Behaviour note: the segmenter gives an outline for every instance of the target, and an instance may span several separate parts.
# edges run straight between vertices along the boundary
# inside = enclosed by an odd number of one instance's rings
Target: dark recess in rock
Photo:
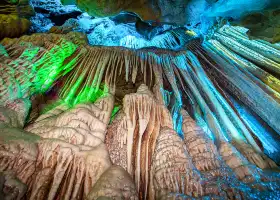
[[[65,22],[66,21],[71,18],[75,18],[75,19],[83,13],[79,11],[74,11],[70,13],[61,14],[57,15],[58,14],[50,14],[49,20],[50,18],[51,20],[55,25],[60,26],[64,24]]]
[[[66,21],[71,18],[75,18],[75,19],[83,13],[80,11],[75,11],[67,13],[56,13],[50,12],[47,10],[43,8],[38,7],[34,7],[34,9],[37,13],[48,14],[49,14],[48,18],[57,26],[62,26],[65,22]]]

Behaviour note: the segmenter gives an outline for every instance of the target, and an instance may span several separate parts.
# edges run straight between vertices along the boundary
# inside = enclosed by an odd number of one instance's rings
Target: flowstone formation
[[[62,3],[74,4],[90,13],[83,13],[75,6],[63,7],[57,0],[47,1],[32,1],[36,15],[31,18],[33,11],[26,0],[16,1],[8,0],[0,4],[0,17],[11,19],[15,18],[22,22],[0,21],[0,199],[50,199],[100,200],[105,199],[155,200],[182,199],[280,199],[280,47],[278,43],[278,31],[272,32],[277,26],[271,16],[278,16],[278,12],[269,9],[278,2],[268,0],[263,4],[253,3],[251,8],[244,2],[244,12],[237,8],[237,4],[231,0],[219,1],[201,0],[187,1],[177,1],[171,10],[171,1],[160,0],[154,1],[111,1],[67,0]],[[243,27],[220,24],[215,24],[205,36],[186,28],[193,25],[177,26],[189,17],[206,7],[205,18],[225,16],[235,16]],[[262,23],[256,22],[251,17],[264,8]],[[28,35],[23,35],[29,28],[20,26],[30,19],[33,24]],[[144,21],[151,17],[160,21],[154,22]],[[87,14],[107,16],[103,18],[92,17]],[[165,20],[175,22],[171,24],[161,23]],[[38,25],[46,23],[42,29]],[[152,10],[159,11],[152,15]]]

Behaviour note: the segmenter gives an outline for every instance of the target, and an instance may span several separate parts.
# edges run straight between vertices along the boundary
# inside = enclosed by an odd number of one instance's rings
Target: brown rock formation
[[[181,139],[176,133],[176,132],[169,128],[162,128],[158,137],[156,146],[153,157],[151,174],[152,179],[152,183],[151,188],[148,199],[165,199],[178,196],[198,197],[203,195],[202,179],[198,173],[193,169],[195,169],[190,158],[185,149],[185,145]]]
[[[31,24],[31,23],[28,19],[22,18],[17,17],[19,16],[13,15],[0,14],[0,28],[1,32],[0,35],[0,39],[2,39],[6,37],[18,37],[24,34],[29,28]]]
[[[32,23],[28,20],[34,13],[34,12],[32,8],[29,4],[29,0],[21,0],[13,4],[14,1],[5,1],[0,3],[0,40],[6,37],[18,37],[24,34],[29,28],[31,24]]]
[[[123,106],[123,111],[116,118],[108,129],[108,132],[106,136],[106,142],[113,163],[121,166],[127,170],[133,177],[141,198],[147,197],[149,185],[152,157],[161,126],[164,126],[172,128],[172,121],[169,113],[163,105],[157,104],[152,94],[145,85],[141,85],[138,89],[137,93],[125,96]]]
[[[27,189],[25,185],[17,179],[13,173],[11,172],[6,171],[5,173],[0,173],[0,198],[3,199],[19,199],[23,198],[24,194],[25,194]]]
[[[100,1],[92,0],[76,1],[62,0],[61,2],[65,4],[74,3],[72,2],[76,3],[79,8],[87,12],[91,15],[101,17],[110,16],[115,15],[122,11],[129,11],[134,12],[138,14],[145,19],[157,19],[160,17],[159,12],[159,10],[155,9],[153,9],[155,5],[154,5],[148,0],[128,0],[106,1],[102,0]]]
[[[279,9],[274,9],[266,10],[262,12],[252,13],[244,17],[241,21],[239,25],[243,26],[249,29],[247,33],[248,36],[253,39],[260,39],[265,40],[272,43],[276,43],[280,42],[280,26],[279,22],[280,16],[280,9],[278,8]]]
[[[113,99],[110,95],[99,100],[93,105],[82,104],[75,108],[70,110],[64,105],[58,106],[45,114],[40,116],[32,125],[25,129],[41,136],[40,137],[16,128],[12,128],[7,125],[1,126],[1,148],[0,161],[1,171],[12,171],[20,183],[14,181],[14,185],[10,183],[13,179],[5,177],[5,188],[10,184],[18,198],[24,196],[30,199],[52,199],[56,198],[69,199],[85,199],[99,178],[106,170],[110,168],[111,163],[107,149],[103,143],[105,135],[106,126],[109,121],[113,103]],[[1,112],[3,121],[7,124],[10,117],[6,116],[4,112]],[[136,198],[136,193],[123,194],[128,197],[133,196]],[[16,113],[10,112],[6,112],[12,114],[16,116]],[[26,193],[25,191],[26,186],[28,188]],[[129,176],[124,178],[129,180]],[[11,108],[2,108],[6,110]]]
[[[92,200],[105,198],[103,199],[125,199],[136,200],[138,199],[137,192],[132,179],[128,173],[121,167],[112,165],[107,171],[106,170],[103,174],[99,179],[89,194],[87,198],[87,199]]]

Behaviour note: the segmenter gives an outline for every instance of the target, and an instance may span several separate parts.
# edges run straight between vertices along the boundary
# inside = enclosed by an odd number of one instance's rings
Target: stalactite
[[[279,163],[278,149],[279,145],[279,138],[278,134],[274,133],[272,129],[267,126],[264,125],[264,121],[263,123],[258,116],[251,111],[247,107],[243,105],[235,99],[231,97],[231,102],[233,103],[241,117],[252,131],[258,137],[262,144],[264,149],[264,151],[271,159],[272,157],[275,162]]]
[[[33,198],[63,198],[67,199],[98,198],[101,194],[107,197],[127,195],[121,192],[117,194],[112,190],[124,191],[120,181],[120,174],[124,176],[124,182],[132,185],[129,197],[144,199],[207,197],[212,198],[255,198],[263,190],[276,195],[279,188],[279,175],[272,172],[279,169],[275,163],[279,150],[278,143],[268,142],[279,136],[279,82],[278,78],[279,52],[276,45],[269,45],[264,42],[250,41],[236,28],[232,32],[226,29],[215,33],[211,39],[202,43],[201,39],[193,38],[184,46],[176,51],[154,48],[133,49],[118,47],[88,46],[83,34],[69,33],[64,35],[54,34],[36,34],[15,39],[4,39],[0,45],[1,102],[4,106],[0,111],[1,128],[5,141],[1,141],[1,171],[13,171],[19,182],[29,187],[25,196]],[[10,99],[29,98],[35,94],[53,90],[59,82],[63,85],[55,91],[59,100],[57,105],[36,118],[22,131],[27,111],[15,113],[16,109],[25,104],[9,103]],[[120,106],[120,110],[109,125],[113,109]],[[108,180],[111,174],[115,174],[113,181],[115,185],[108,185]],[[188,35],[180,35],[185,41],[189,39]],[[172,39],[168,45],[178,45]],[[27,175],[22,174],[22,169],[27,170]],[[11,141],[8,138],[16,138],[17,133],[19,138]],[[265,130],[258,130],[258,126],[262,126]],[[108,193],[103,190],[109,186]],[[259,122],[252,125],[254,119]],[[12,153],[15,148],[18,155]],[[247,113],[253,113],[248,118]],[[263,53],[262,48],[268,51]],[[20,192],[14,191],[18,196]],[[129,173],[124,173],[123,168]]]
[[[18,40],[12,39],[5,39],[1,41],[8,53],[9,57],[5,57],[0,63],[1,67],[0,69],[1,77],[1,94],[0,100],[4,102],[9,99],[25,98],[37,92],[45,92],[54,82],[57,79],[58,75],[68,70],[71,70],[74,65],[75,60],[80,56],[79,48],[75,54],[76,48],[75,42],[73,42],[67,38],[61,38],[57,35],[46,35],[43,37],[39,35],[27,36],[23,37]],[[73,55],[71,60],[67,59],[72,53]],[[71,39],[73,33],[68,34]]]
[[[163,33],[165,34],[158,35],[154,37],[149,41],[146,40],[141,38],[137,38],[134,36],[130,36],[130,35],[125,37],[120,40],[120,46],[126,47],[134,49],[138,49],[152,47],[156,47],[162,49],[166,49],[179,50],[185,46],[189,41],[193,39],[193,36],[188,34],[189,35],[186,35],[187,31],[187,29],[182,28],[178,28],[173,30]]]
[[[263,87],[264,89],[268,90],[270,90],[265,88],[268,86],[272,89],[274,89],[269,93],[272,93],[275,98],[279,99],[280,83],[280,81],[275,77],[269,73],[262,69],[258,67],[253,63],[235,54],[227,49],[219,42],[215,40],[209,40],[209,41],[216,49],[220,49],[219,53],[222,57],[224,53],[225,54],[231,59],[231,61],[235,63],[238,68],[239,65],[242,70],[242,67],[245,74],[247,72],[250,78],[250,73],[253,75],[253,79],[254,79],[256,83]],[[259,83],[258,78],[262,83],[263,81],[263,84]],[[221,49],[223,53],[222,55],[221,53]],[[249,71],[249,74],[247,71],[247,70]]]
[[[227,36],[225,36],[219,33],[216,33],[214,37],[223,44],[227,46],[227,47],[235,52],[250,60],[252,60],[261,66],[262,66],[266,69],[274,73],[279,76],[280,74],[280,64],[257,52],[249,48],[251,46],[248,47],[237,41]],[[258,52],[258,50],[256,47],[255,50],[256,48]]]
[[[195,66],[195,70],[197,74],[204,83],[206,87],[208,85],[210,90],[212,90],[217,99],[215,100],[211,95],[211,93],[208,93],[212,103],[216,106],[216,105],[220,105],[215,108],[219,121],[223,121],[224,120],[223,124],[226,124],[226,128],[228,131],[226,132],[231,132],[231,136],[236,140],[245,140],[245,137],[249,143],[254,146],[254,147],[257,151],[261,151],[246,128],[242,122],[234,112],[221,97],[217,91],[214,88],[210,81],[204,81],[203,77],[207,76],[206,75],[203,69],[199,63],[197,62],[198,63],[191,66]],[[191,59],[195,61],[195,57]],[[223,110],[219,110],[219,108],[223,108]],[[207,90],[205,90],[205,93],[207,93]]]
[[[155,82],[161,82],[161,74],[165,74],[171,85],[179,105],[181,104],[181,95],[178,91],[177,86],[183,83],[178,82],[178,71],[176,77],[173,71],[174,68],[177,68],[182,72],[183,67],[188,61],[194,70],[199,66],[199,61],[194,62],[195,58],[192,56],[187,59],[183,58],[184,51],[178,52],[175,58],[166,56],[164,51],[159,54],[154,52],[150,52],[145,56],[147,50],[130,51],[126,49],[122,52],[125,52],[124,57],[120,55],[120,51],[115,48],[111,49],[96,47],[87,48],[80,54],[74,53],[78,56],[75,60],[76,64],[73,63],[75,70],[67,74],[66,85],[62,91],[61,96],[67,99],[73,98],[78,94],[82,100],[84,96],[86,100],[91,99],[91,96],[96,96],[101,85],[104,91],[108,89],[114,93],[116,86],[114,82],[117,73],[116,69],[117,65],[114,63],[125,64],[125,76],[128,81],[128,77],[131,77],[133,83],[139,73],[140,76],[139,70],[144,71],[144,82],[147,84],[148,80],[145,76],[150,78],[149,82],[156,78]],[[242,125],[243,126],[235,115],[236,124],[226,129],[231,130],[237,125],[242,128]],[[246,133],[245,135],[253,145],[257,148],[252,139],[250,139],[250,134]],[[120,66],[119,69],[119,74],[122,74],[124,67]],[[202,50],[198,49],[194,49],[196,55],[200,56],[198,52]],[[106,77],[105,80],[106,85],[102,86],[101,83],[104,78],[102,77]],[[69,92],[67,85],[75,85]],[[122,61],[117,61],[117,57],[125,59]],[[217,107],[220,111],[218,113],[224,112],[218,105]],[[98,59],[93,60],[93,58],[96,53]],[[143,69],[147,66],[153,66],[153,68]],[[82,66],[87,65],[88,67],[82,70]],[[193,71],[190,75],[194,77],[196,76]],[[224,102],[223,104],[224,109],[228,110]],[[196,84],[199,79],[194,78]],[[243,128],[243,135],[247,130]],[[89,86],[90,87],[95,89],[88,90]],[[222,120],[226,118],[216,118]],[[217,125],[215,130],[219,130]],[[190,80],[185,80],[186,82],[190,82]],[[229,123],[223,123],[223,126]],[[143,62],[148,64],[142,65]],[[207,83],[204,87],[206,90]],[[8,43],[4,41],[4,45]],[[73,68],[69,68],[68,72]],[[110,85],[110,89],[106,87]],[[208,108],[212,109],[212,105]],[[98,62],[100,64],[93,64]],[[65,97],[67,93],[68,97]],[[183,78],[186,76],[186,73]],[[175,59],[175,63],[173,63]],[[216,132],[212,130],[212,132]]]
[[[203,62],[216,67],[210,69],[206,64],[202,65],[205,69],[210,79],[218,83],[224,90],[228,90],[233,96],[241,101],[255,113],[263,119],[269,126],[273,128],[276,133],[279,132],[278,127],[276,122],[279,117],[277,111],[279,107],[278,88],[279,80],[270,74],[270,72],[258,65],[251,63],[255,61],[250,61],[243,57],[241,61],[234,58],[233,63],[229,59],[233,57],[240,58],[240,56],[229,50],[226,51],[224,46],[215,41],[211,40],[210,43],[204,43],[208,53],[201,49],[201,55],[197,54]],[[277,57],[277,49],[274,49],[270,55]],[[261,82],[267,83],[270,87],[264,86]],[[212,51],[217,52],[218,55],[213,55]],[[268,48],[273,47],[262,43]],[[227,54],[221,54],[224,49]],[[239,32],[233,34],[243,34]],[[256,42],[252,41],[251,43],[258,43],[258,41]],[[269,114],[264,114],[267,112],[272,112]],[[263,140],[261,141],[265,143],[267,141]],[[249,70],[252,74],[248,74]],[[211,58],[206,55],[211,55]],[[251,92],[253,89],[254,93]],[[247,72],[248,67],[250,67]],[[218,69],[214,68],[218,67]],[[227,84],[223,83],[227,82]]]

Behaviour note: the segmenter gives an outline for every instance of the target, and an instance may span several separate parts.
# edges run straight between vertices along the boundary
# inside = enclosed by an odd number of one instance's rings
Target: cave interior
[[[0,200],[34,200],[110,200],[127,200],[246,199],[280,200],[280,0],[43,0],[0,0]]]

